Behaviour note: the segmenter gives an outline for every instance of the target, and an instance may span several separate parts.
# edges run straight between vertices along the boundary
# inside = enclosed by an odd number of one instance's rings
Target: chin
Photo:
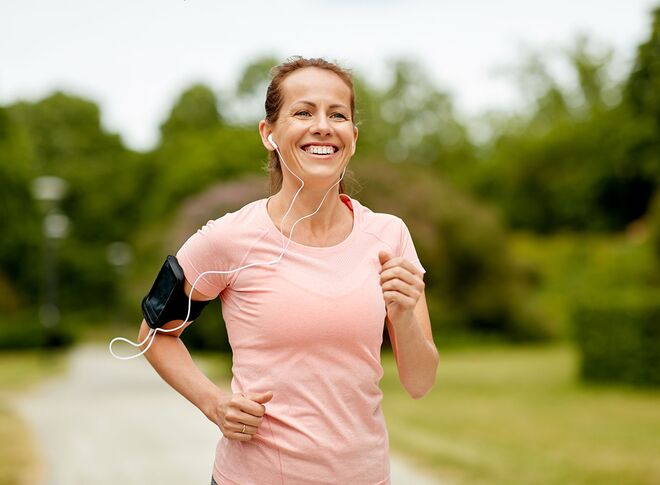
[[[342,171],[336,167],[324,166],[326,167],[315,167],[311,169],[303,169],[303,179],[306,183],[308,182],[333,182],[337,180],[341,175]]]

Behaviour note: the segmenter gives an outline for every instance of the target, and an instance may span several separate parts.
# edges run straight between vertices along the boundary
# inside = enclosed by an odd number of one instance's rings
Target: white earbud
[[[273,147],[274,149],[278,149],[278,145],[274,142],[272,135],[273,134],[269,134],[267,138],[270,143]]]

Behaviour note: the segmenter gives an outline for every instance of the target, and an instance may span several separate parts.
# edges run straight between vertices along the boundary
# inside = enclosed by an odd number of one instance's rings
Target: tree
[[[648,208],[653,192],[658,190],[660,183],[660,8],[656,8],[653,12],[652,30],[649,39],[639,46],[634,66],[624,88],[624,101],[629,108],[631,115],[637,122],[639,135],[633,141],[628,149],[629,165],[626,169],[626,175],[630,181],[630,187],[626,192],[635,203],[638,212],[644,212]]]
[[[404,60],[394,60],[390,66],[393,81],[382,89],[373,88],[356,76],[356,84],[360,141],[359,156],[370,157],[379,156],[393,162],[411,161],[421,165],[432,165],[447,178],[458,181],[474,162],[474,150],[468,138],[466,128],[457,120],[449,95],[437,88],[423,69],[415,62]]]
[[[20,245],[21,250],[11,249],[4,256],[3,265],[28,297],[28,303],[34,303],[40,292],[40,264],[24,265],[25,261],[41,261],[42,234],[40,225],[42,217],[30,193],[31,180],[40,175],[54,175],[64,179],[70,188],[60,206],[70,221],[69,236],[60,244],[59,257],[62,307],[82,309],[112,304],[115,287],[114,277],[106,260],[107,243],[128,238],[132,222],[127,216],[140,198],[141,186],[139,156],[124,148],[118,135],[106,133],[101,125],[99,109],[93,102],[59,92],[34,103],[20,102],[3,109],[5,141],[11,148],[4,155],[12,154],[11,163],[1,164],[3,174],[7,181],[7,190],[14,192],[5,224],[14,224],[9,230],[14,242]]]
[[[207,86],[200,84],[196,84],[184,91],[174,105],[167,120],[161,126],[161,134],[164,140],[173,137],[188,133],[192,133],[207,132],[219,128],[222,124],[222,118],[218,110],[218,102],[216,97],[212,90]]]
[[[522,76],[524,90],[533,93],[534,104],[530,113],[510,116],[493,129],[497,134],[486,149],[474,185],[477,192],[500,206],[512,226],[546,233],[566,229],[585,231],[619,231],[644,214],[657,182],[649,166],[657,166],[657,151],[644,164],[636,154],[640,146],[646,146],[653,132],[648,123],[633,113],[628,102],[613,103],[623,86],[614,84],[609,76],[611,51],[597,53],[585,38],[580,38],[564,58],[573,69],[577,82],[573,88],[563,86],[551,75],[542,55],[535,55],[524,67]]]

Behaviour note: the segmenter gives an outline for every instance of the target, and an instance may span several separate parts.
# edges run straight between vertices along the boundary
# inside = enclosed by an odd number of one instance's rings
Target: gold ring
[[[242,427],[241,433],[245,433],[246,427],[245,423],[244,425],[243,423],[243,429]]]

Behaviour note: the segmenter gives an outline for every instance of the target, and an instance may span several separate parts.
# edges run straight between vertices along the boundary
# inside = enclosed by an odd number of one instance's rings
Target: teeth
[[[307,153],[316,154],[322,154],[320,155],[334,153],[334,148],[330,146],[316,146],[312,145],[307,147],[306,146],[305,150]]]

